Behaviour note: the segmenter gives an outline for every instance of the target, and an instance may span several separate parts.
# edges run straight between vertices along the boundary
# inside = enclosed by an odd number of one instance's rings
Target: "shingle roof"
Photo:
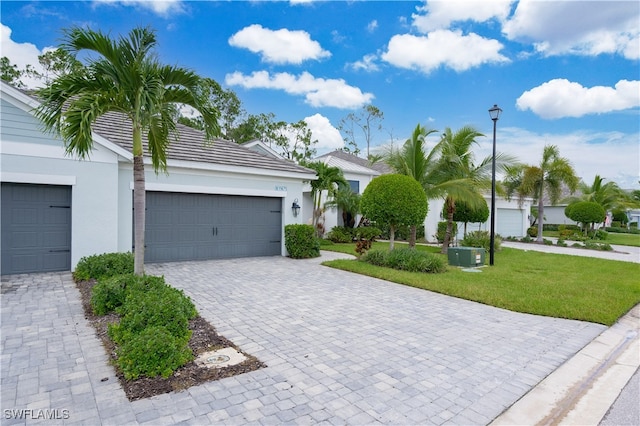
[[[321,161],[325,162],[328,166],[337,167],[344,172],[357,173],[355,174],[373,175],[377,176],[381,173],[371,168],[362,166],[358,164],[345,160],[341,158],[330,155],[321,157]]]
[[[209,143],[205,142],[204,132],[183,125],[177,124],[178,139],[171,141],[167,149],[167,159],[181,160],[271,170],[299,173],[311,173],[315,175],[314,171],[283,159],[278,159],[264,155],[232,142],[220,139]],[[132,151],[132,127],[130,121],[122,114],[110,112],[99,118],[94,126],[95,133],[120,146],[128,151]],[[146,135],[143,135],[143,144],[146,156],[148,154]]]
[[[318,157],[316,159],[321,159],[327,157],[332,157],[339,158],[358,165],[364,167],[375,170],[381,174],[386,174],[393,173],[392,169],[384,162],[376,162],[372,164],[366,159],[350,153],[341,150],[337,150]]]

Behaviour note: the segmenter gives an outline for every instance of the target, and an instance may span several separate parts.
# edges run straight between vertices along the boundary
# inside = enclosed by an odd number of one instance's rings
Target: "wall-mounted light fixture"
[[[300,205],[298,204],[298,200],[297,198],[293,201],[292,208],[292,212],[294,217],[297,217],[300,211]]]

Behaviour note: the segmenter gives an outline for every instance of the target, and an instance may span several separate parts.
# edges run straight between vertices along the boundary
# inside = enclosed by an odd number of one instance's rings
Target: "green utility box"
[[[485,252],[484,248],[468,247],[452,247],[448,249],[448,259],[449,265],[465,267],[475,267],[484,265],[485,261]]]

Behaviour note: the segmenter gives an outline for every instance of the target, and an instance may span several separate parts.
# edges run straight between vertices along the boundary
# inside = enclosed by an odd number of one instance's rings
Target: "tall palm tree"
[[[135,28],[127,36],[114,40],[102,32],[76,27],[65,31],[61,49],[75,57],[80,52],[88,51],[98,56],[89,58],[83,72],[60,75],[47,86],[36,92],[42,102],[35,112],[44,124],[45,128],[61,136],[67,152],[86,158],[93,148],[92,127],[100,117],[109,112],[116,112],[125,115],[132,125],[134,191],[135,263],[135,274],[144,275],[145,186],[143,138],[147,143],[147,148],[155,171],[166,170],[166,150],[171,140],[178,138],[173,114],[176,106],[182,104],[192,107],[202,115],[206,139],[210,140],[219,135],[218,114],[207,102],[202,93],[202,79],[193,72],[182,68],[160,64],[152,52],[157,43],[155,32],[148,28]]]
[[[323,162],[317,161],[318,162],[307,163],[306,167],[310,168],[316,171],[317,177],[311,184],[313,204],[313,210],[312,223],[319,237],[323,232],[320,228],[319,220],[322,215],[323,210],[322,205],[322,195],[325,190],[327,193],[327,200],[330,201],[334,196],[340,185],[348,186],[348,183],[344,177],[342,170],[337,167],[330,166]]]
[[[474,162],[474,155],[472,151],[472,146],[478,143],[476,139],[484,135],[472,127],[466,125],[454,133],[450,128],[446,128],[439,143],[433,149],[434,153],[438,155],[438,160],[428,174],[426,179],[428,183],[427,192],[431,199],[439,196],[444,198],[447,215],[447,226],[442,248],[442,253],[446,253],[453,236],[453,217],[455,210],[455,204],[457,200],[466,202],[471,208],[480,207],[484,202],[483,191],[490,189],[491,157],[486,157],[478,166]],[[502,162],[497,159],[496,164],[501,166]]]
[[[400,149],[391,148],[385,157],[386,162],[396,173],[410,176],[420,183],[423,188],[428,187],[427,176],[431,159],[426,151],[425,142],[425,138],[437,130],[429,130],[418,124],[414,130],[411,137],[404,144]],[[415,247],[416,239],[416,225],[410,226],[410,232],[409,247]]]
[[[533,197],[538,202],[538,224],[537,243],[543,243],[544,201],[547,194],[552,204],[556,204],[559,200],[562,193],[563,185],[567,186],[572,194],[577,188],[579,180],[569,160],[560,156],[558,147],[554,145],[546,145],[543,150],[542,160],[538,166],[524,165],[508,169],[505,184],[508,196],[516,194],[520,200],[529,196]]]

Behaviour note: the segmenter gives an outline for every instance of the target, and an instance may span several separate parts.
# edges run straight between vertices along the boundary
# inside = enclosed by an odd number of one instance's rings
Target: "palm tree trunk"
[[[394,225],[390,225],[390,233],[389,246],[389,250],[393,250],[394,249],[395,231],[395,227]]]
[[[135,246],[134,255],[134,273],[137,275],[144,275],[144,248],[145,216],[146,205],[145,184],[143,156],[134,156],[134,235]]]
[[[541,196],[538,202],[538,222],[537,243],[543,243],[543,226],[544,204],[542,196]]]
[[[447,226],[445,234],[441,251],[442,254],[446,254],[448,251],[448,247],[452,239],[453,223],[453,218],[455,207],[455,201],[448,196],[446,200],[447,212]]]

